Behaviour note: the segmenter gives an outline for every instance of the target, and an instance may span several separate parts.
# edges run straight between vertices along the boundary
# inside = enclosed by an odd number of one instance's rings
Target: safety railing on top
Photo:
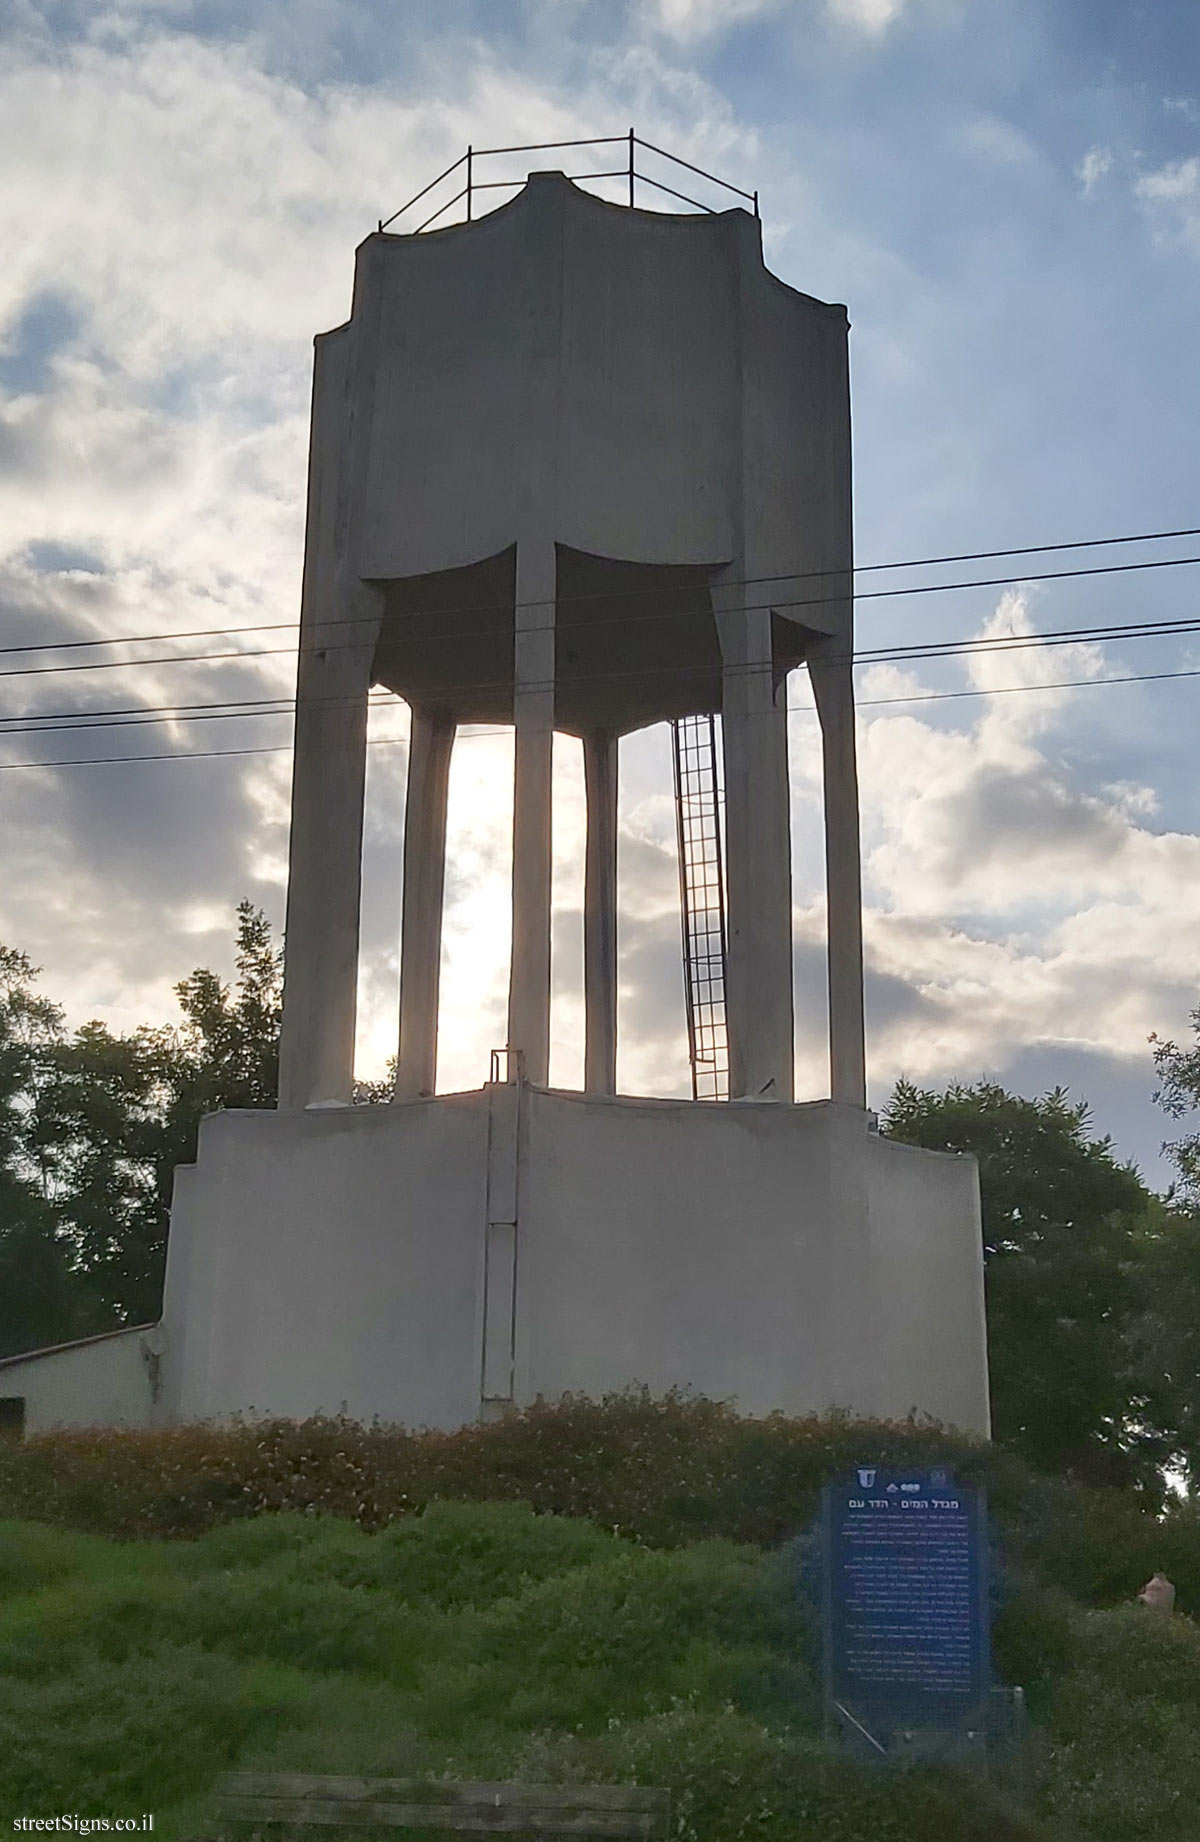
[[[623,181],[628,195],[616,201],[635,207],[638,185],[648,186],[700,212],[714,213],[720,208],[679,191],[639,166],[638,150],[688,172],[751,204],[755,218],[759,216],[758,191],[748,192],[642,139],[631,129],[624,135],[496,148],[467,148],[463,155],[390,216],[377,222],[380,233],[390,228],[449,181],[462,172],[465,183],[418,224],[401,226],[403,234],[418,234],[430,228],[461,202],[465,204],[464,216],[457,221],[471,222],[476,215],[476,194],[498,190],[518,190],[526,184],[527,173],[516,178],[482,179],[475,177],[477,162],[526,153],[581,148],[622,147],[627,155],[621,165],[594,171],[565,174],[572,182]]]

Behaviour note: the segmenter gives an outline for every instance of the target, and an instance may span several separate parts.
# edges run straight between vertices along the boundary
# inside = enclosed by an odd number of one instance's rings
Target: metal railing
[[[454,162],[389,217],[378,221],[378,231],[384,232],[461,171],[466,182],[418,224],[400,234],[421,234],[457,205],[465,202],[464,222],[474,221],[476,194],[496,190],[519,190],[525,185],[528,175],[510,179],[480,179],[475,176],[476,163],[503,156],[578,148],[623,147],[627,156],[620,166],[564,175],[575,183],[605,180],[626,180],[628,189],[626,202],[631,209],[636,205],[636,185],[648,186],[700,212],[714,214],[720,207],[695,199],[656,178],[638,165],[638,149],[685,170],[751,204],[755,218],[759,216],[758,191],[748,192],[639,137],[632,128],[625,135],[490,148],[470,147]]]

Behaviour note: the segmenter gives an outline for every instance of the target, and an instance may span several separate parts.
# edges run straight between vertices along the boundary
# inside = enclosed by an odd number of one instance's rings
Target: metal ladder
[[[681,718],[671,722],[679,864],[684,975],[689,1052],[694,1100],[727,1100],[730,1094],[725,998],[726,938],[722,829],[723,787],[722,755],[716,717],[705,715]]]

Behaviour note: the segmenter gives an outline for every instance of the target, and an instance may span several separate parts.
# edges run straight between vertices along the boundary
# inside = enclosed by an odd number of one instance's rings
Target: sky
[[[0,940],[29,954],[74,1024],[96,1017],[118,1030],[175,1017],[174,983],[199,964],[230,974],[235,905],[246,896],[283,926],[290,768],[288,713],[54,731],[60,716],[290,696],[299,598],[312,336],[347,317],[355,244],[466,148],[636,131],[761,197],[767,264],[789,285],[850,307],[858,556],[863,565],[1200,527],[1195,440],[1200,403],[1200,38],[1185,0],[580,0],[173,0],[112,6],[5,0],[0,18],[0,646],[0,702]],[[1031,1096],[1063,1084],[1155,1185],[1166,1183],[1149,1035],[1186,1039],[1200,995],[1200,799],[1194,765],[1200,678],[1144,676],[1200,670],[1199,637],[1184,632],[861,666],[858,675],[871,1103],[882,1108],[900,1075],[929,1086],[988,1077]],[[862,648],[1193,619],[1200,537],[862,576],[861,590],[1009,577],[1005,583],[859,601]],[[504,1036],[512,740],[468,731],[453,760],[439,1085],[476,1087]],[[635,1094],[688,1092],[668,739],[655,728],[622,745],[620,1087]],[[373,713],[364,873],[359,1072],[380,1074],[395,1043],[406,713],[398,704]],[[798,1095],[827,1093],[817,730],[803,674],[791,683]],[[581,1082],[582,774],[577,743],[556,744],[554,1082]],[[49,642],[198,632],[231,638],[40,652]],[[1171,565],[1056,581],[1046,571],[1152,560]],[[234,657],[172,663],[201,644]]]

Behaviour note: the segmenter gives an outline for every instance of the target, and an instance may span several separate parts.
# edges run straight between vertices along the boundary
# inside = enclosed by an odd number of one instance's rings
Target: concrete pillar
[[[374,645],[373,604],[353,597],[338,604],[350,619],[363,618],[363,634],[346,620],[310,624],[302,637],[298,674],[280,1057],[279,1105],[296,1109],[317,1101],[349,1102],[352,1096],[358,955],[367,704]]]
[[[507,1046],[523,1052],[526,1079],[541,1086],[548,1083],[550,1024],[552,830],[552,767],[554,710],[556,557],[553,541],[520,541],[517,546],[514,668],[515,769],[514,774],[512,945]]]
[[[400,983],[400,1026],[395,1098],[402,1101],[429,1096],[435,1093],[448,785],[450,764],[456,725],[449,714],[412,709],[405,816]]]
[[[723,662],[722,717],[725,781],[727,941],[726,1000],[731,1098],[764,1097],[790,1102],[794,1096],[794,1074],[790,826],[785,684],[773,688],[770,610],[745,603],[759,598],[755,590],[714,585],[713,598]]]
[[[618,738],[612,731],[591,731],[583,738],[587,815],[584,921],[585,1048],[585,1092],[600,1094],[616,1093],[617,1009],[617,826]]]
[[[826,857],[831,1098],[865,1109],[866,1097],[861,878],[859,820],[852,663],[848,657],[822,659],[814,656],[808,663],[822,732]]]

